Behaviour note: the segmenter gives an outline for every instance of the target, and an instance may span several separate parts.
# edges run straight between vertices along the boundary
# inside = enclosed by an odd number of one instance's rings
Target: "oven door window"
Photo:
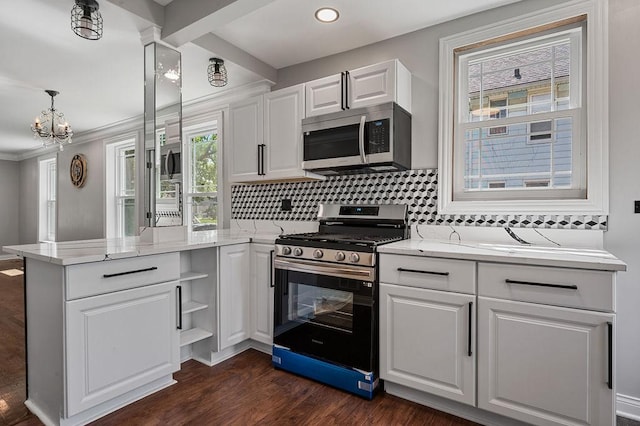
[[[335,363],[368,371],[374,371],[373,352],[377,350],[377,328],[375,322],[374,284],[356,279],[342,278],[312,273],[276,269],[276,278],[274,320],[274,343],[288,348],[296,352]]]

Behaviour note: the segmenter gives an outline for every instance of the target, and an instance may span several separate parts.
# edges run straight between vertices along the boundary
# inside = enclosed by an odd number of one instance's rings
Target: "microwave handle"
[[[362,165],[367,163],[364,142],[364,132],[365,128],[366,116],[364,115],[360,117],[359,136],[359,151]]]

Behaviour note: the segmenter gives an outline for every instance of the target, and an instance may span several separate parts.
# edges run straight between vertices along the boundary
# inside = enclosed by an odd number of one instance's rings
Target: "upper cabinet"
[[[394,101],[411,113],[411,74],[408,70],[400,61],[396,59],[348,71],[306,83],[306,116],[309,117],[353,108],[357,108]]]
[[[301,121],[304,116],[304,83],[252,98],[230,105],[230,139],[231,163],[230,178],[231,182],[252,182],[266,180],[276,180],[306,178],[322,178],[321,176],[302,170],[302,140]]]

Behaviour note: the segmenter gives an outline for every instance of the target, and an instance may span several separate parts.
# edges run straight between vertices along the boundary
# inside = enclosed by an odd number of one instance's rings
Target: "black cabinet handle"
[[[349,82],[350,76],[349,71],[345,71],[345,105],[346,109],[350,109],[349,100]]]
[[[177,295],[177,316],[178,324],[176,328],[179,330],[182,330],[182,289],[181,285],[176,287]]]
[[[258,146],[260,146],[261,152],[260,158],[261,160],[261,175],[265,175],[265,152],[266,144],[262,144]]]
[[[579,288],[575,285],[552,284],[547,283],[543,283],[524,281],[505,279],[505,283],[510,284],[526,285],[543,287],[554,288],[558,288],[576,290]]]
[[[396,269],[399,272],[407,272],[424,274],[435,275],[444,276],[448,276],[450,272],[443,272],[431,271],[419,270],[403,268],[400,267]]]
[[[270,283],[269,283],[271,288],[275,287],[274,281],[273,270],[273,260],[274,250],[271,250],[270,253],[270,260],[269,264],[270,268],[269,269]]]
[[[257,146],[257,173],[260,177],[261,173],[262,175],[261,170],[261,146],[259,143]]]
[[[103,278],[109,278],[126,275],[151,271],[159,269],[156,266],[137,270],[128,271],[110,274],[105,274],[104,273]]]
[[[610,390],[613,386],[613,326],[612,322],[607,322],[608,338],[608,376],[607,385]]]
[[[472,356],[472,318],[473,306],[473,302],[469,302],[468,305],[468,311],[469,309],[468,316],[468,356]]]

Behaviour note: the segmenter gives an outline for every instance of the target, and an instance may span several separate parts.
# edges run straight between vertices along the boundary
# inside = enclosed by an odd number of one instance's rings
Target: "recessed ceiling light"
[[[325,7],[319,9],[315,12],[315,16],[317,20],[324,23],[328,23],[336,21],[339,17],[339,13],[336,9]]]

